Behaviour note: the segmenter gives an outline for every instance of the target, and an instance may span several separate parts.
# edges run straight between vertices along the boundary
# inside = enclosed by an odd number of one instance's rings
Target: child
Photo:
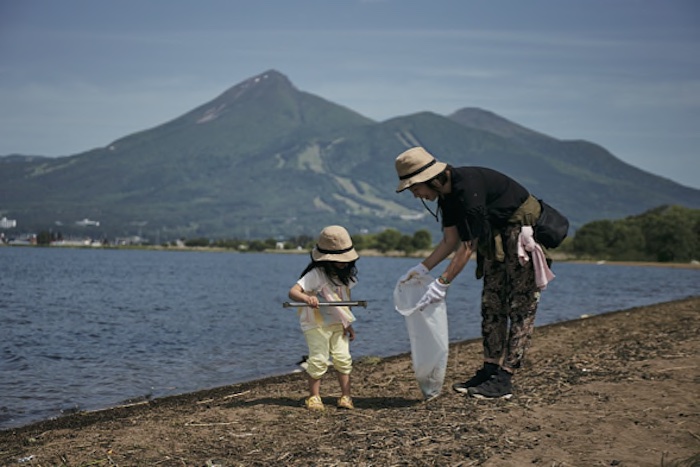
[[[350,300],[350,289],[357,283],[355,262],[359,257],[354,248],[350,237],[346,229],[340,226],[328,226],[321,231],[318,241],[311,253],[312,260],[302,273],[299,279],[289,292],[289,298],[294,301],[306,303],[308,307],[299,308],[300,324],[307,342],[309,354],[307,361],[309,396],[306,400],[306,407],[310,410],[325,410],[320,394],[320,382],[328,367],[329,356],[337,373],[342,395],[336,403],[339,408],[354,409],[350,391],[350,373],[352,369],[352,360],[349,349],[349,342],[355,339],[355,333],[351,323],[356,320],[348,307],[318,306],[319,301],[329,302]]]

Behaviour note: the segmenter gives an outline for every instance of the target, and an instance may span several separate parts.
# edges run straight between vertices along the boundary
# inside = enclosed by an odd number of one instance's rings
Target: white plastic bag
[[[422,311],[418,310],[415,305],[427,290],[430,284],[435,279],[428,275],[414,276],[404,282],[398,282],[394,290],[394,301],[395,309],[404,316],[410,340],[413,367],[417,381],[425,399],[433,398],[440,394],[444,381],[448,358],[449,342],[446,303],[442,301],[428,306]]]

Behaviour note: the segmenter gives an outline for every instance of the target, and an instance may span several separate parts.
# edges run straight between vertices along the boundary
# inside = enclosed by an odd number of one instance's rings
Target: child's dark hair
[[[314,261],[312,260],[301,274],[300,277],[302,277],[314,268],[322,268],[327,277],[336,285],[343,285],[348,286],[351,280],[354,282],[358,272],[355,263],[357,261],[346,262],[347,266],[344,268],[337,268],[333,261]],[[341,284],[336,283],[336,280],[340,280]]]

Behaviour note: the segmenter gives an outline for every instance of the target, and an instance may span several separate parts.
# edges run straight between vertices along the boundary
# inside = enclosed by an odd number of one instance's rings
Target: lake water
[[[308,255],[280,254],[0,247],[0,429],[15,427],[78,410],[92,410],[117,405],[131,399],[178,394],[291,372],[307,349],[299,327],[295,310],[282,307],[286,294],[308,262]],[[557,277],[543,293],[536,325],[578,318],[581,314],[595,314],[700,295],[700,270],[555,263],[553,270]],[[352,299],[369,301],[369,307],[355,309],[357,338],[352,346],[353,357],[395,355],[411,351],[403,317],[393,309],[392,294],[396,279],[419,260],[410,258],[363,257],[358,261],[359,281]],[[475,281],[472,262],[452,286],[447,301],[450,340],[455,342],[480,336],[480,281]]]

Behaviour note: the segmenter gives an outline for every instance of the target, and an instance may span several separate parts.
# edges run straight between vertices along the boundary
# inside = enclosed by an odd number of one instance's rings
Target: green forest
[[[561,247],[563,251],[570,253],[581,259],[599,259],[625,261],[686,262],[700,259],[700,210],[674,206],[661,206],[639,215],[617,220],[600,220],[587,223],[577,230],[572,239],[567,239]]]

